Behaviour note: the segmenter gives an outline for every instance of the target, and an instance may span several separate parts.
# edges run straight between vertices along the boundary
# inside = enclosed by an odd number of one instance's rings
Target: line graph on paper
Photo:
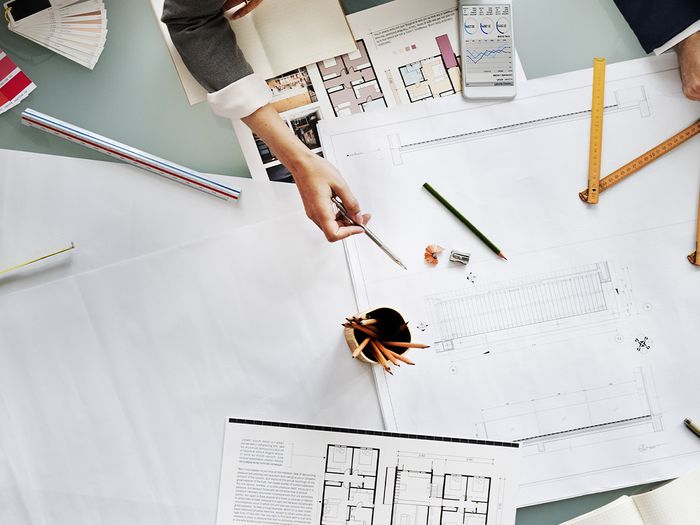
[[[600,379],[584,388],[553,392],[549,396],[520,400],[501,405],[486,407],[481,410],[482,422],[476,426],[476,434],[483,439],[504,439],[516,441],[525,446],[535,446],[538,453],[556,449],[557,442],[566,440],[566,447],[575,446],[577,439],[582,442],[590,443],[592,438],[607,440],[632,433],[641,434],[663,431],[663,423],[654,388],[651,372],[641,367],[635,367],[628,376],[606,380]]]
[[[496,343],[514,338],[539,337],[543,334],[582,329],[594,323],[598,328],[625,315],[631,315],[634,305],[626,269],[621,269],[619,276],[613,277],[610,264],[606,261],[597,263],[494,284],[482,289],[474,288],[437,294],[425,298],[437,339],[434,343],[435,352],[439,353],[491,346]]]
[[[494,136],[529,131],[537,128],[589,118],[591,109],[582,109],[565,113],[560,113],[534,119],[510,123],[488,128],[467,131],[460,133],[437,137],[433,137],[407,142],[402,141],[400,134],[392,134],[387,136],[388,145],[393,164],[398,166],[403,164],[405,155],[426,149],[483,139]],[[614,91],[614,102],[605,106],[604,111],[605,115],[622,112],[637,112],[640,118],[647,118],[651,116],[650,105],[643,85]]]

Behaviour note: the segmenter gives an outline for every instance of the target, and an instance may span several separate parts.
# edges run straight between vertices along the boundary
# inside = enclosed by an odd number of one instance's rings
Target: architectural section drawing
[[[566,392],[558,392],[539,398],[524,400],[482,409],[483,425],[476,433],[487,439],[507,439],[527,445],[537,445],[540,452],[545,452],[545,443],[569,438],[568,447],[573,446],[570,438],[635,428],[648,432],[657,432],[663,430],[662,420],[657,405],[650,376],[643,368],[637,366],[627,378],[617,381],[608,381],[588,388]]]
[[[444,294],[428,298],[441,337],[437,351],[448,351],[464,346],[471,338],[499,332],[511,331],[532,326],[574,319],[590,322],[608,320],[616,317],[615,300],[611,300],[611,295],[620,296],[620,288],[613,285],[608,262],[603,262],[582,267],[560,271],[495,285],[486,290]]]
[[[375,502],[380,450],[376,448],[366,448],[342,445],[329,444],[327,448],[323,489],[321,516],[321,525],[349,524],[356,525],[372,525],[375,513]]]
[[[316,63],[325,88],[336,116],[341,116],[370,111],[387,107],[385,99],[377,79],[375,71],[363,40],[356,41],[357,51]]]
[[[444,34],[435,38],[440,54],[418,61],[407,64],[399,67],[399,72],[410,101],[415,102],[431,98],[437,98],[454,94],[461,90],[461,73],[458,58],[454,51],[448,35]]]
[[[391,505],[391,525],[486,525],[488,516],[492,479],[489,477],[447,472],[432,467],[425,470],[419,470],[399,460],[399,465],[387,468],[384,503]]]
[[[429,137],[419,141],[403,142],[400,136],[396,134],[387,136],[394,165],[403,165],[402,155],[427,149],[476,140],[480,140],[493,136],[530,131],[540,128],[590,118],[590,109],[586,108],[573,111],[514,122],[497,126],[466,131],[462,133],[445,136]],[[604,107],[605,115],[626,112],[639,115],[639,118],[650,118],[651,110],[644,86],[635,86],[614,91],[613,101]]]

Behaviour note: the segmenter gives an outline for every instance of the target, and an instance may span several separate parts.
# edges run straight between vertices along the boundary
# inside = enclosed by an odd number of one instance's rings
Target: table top
[[[229,121],[215,117],[206,104],[189,106],[148,2],[132,0],[105,0],[109,31],[106,48],[93,72],[11,33],[0,23],[0,46],[32,79],[38,87],[23,103],[0,116],[0,148],[4,148],[104,160],[103,156],[79,146],[36,133],[19,123],[19,114],[24,108],[30,107],[203,172],[249,177],[249,173]],[[595,0],[591,2],[519,0],[514,5],[517,47],[528,79],[590,67],[593,56],[605,56],[610,63],[644,56],[643,50],[611,0]],[[644,487],[633,487],[522,509],[518,512],[517,525],[542,525],[555,524],[609,502],[623,494],[633,493]],[[342,0],[347,13],[382,4],[383,0]]]

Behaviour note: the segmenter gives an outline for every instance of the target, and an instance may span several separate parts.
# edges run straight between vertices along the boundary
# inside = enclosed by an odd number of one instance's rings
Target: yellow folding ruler
[[[606,58],[595,58],[593,68],[592,103],[590,130],[589,161],[587,198],[586,202],[590,204],[597,204],[599,199],[599,193],[600,175],[602,151],[602,138],[604,107],[605,73]]]
[[[693,264],[700,267],[700,205],[700,198],[699,196],[698,207],[698,215],[696,235],[696,250],[688,255],[688,260]]]
[[[580,192],[579,196],[583,202],[590,204],[598,204],[600,193],[612,187],[653,161],[671,151],[700,132],[700,119],[694,123],[608,175],[601,180],[600,176],[602,153],[602,139],[604,107],[605,73],[606,60],[602,58],[594,58],[593,71],[592,96],[589,153],[588,188]],[[700,267],[700,202],[698,208],[698,217],[696,251],[688,255],[688,261]]]

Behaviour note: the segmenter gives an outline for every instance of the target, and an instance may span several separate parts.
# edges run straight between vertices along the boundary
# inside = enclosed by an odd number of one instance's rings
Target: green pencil
[[[506,261],[507,259],[500,249],[482,233],[466,218],[428,183],[424,183],[423,187],[455,216],[496,254]]]

